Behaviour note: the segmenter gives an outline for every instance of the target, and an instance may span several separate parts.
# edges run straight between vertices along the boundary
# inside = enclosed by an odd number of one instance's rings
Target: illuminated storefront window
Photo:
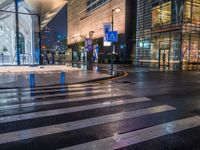
[[[180,63],[180,59],[181,59],[180,55],[181,43],[181,33],[177,32],[178,33],[174,32],[176,33],[171,34],[170,44],[171,43],[170,47],[171,45],[170,50],[170,62],[173,63]]]
[[[152,11],[152,27],[164,25],[172,23],[171,22],[171,2],[167,2],[153,8]]]
[[[160,16],[161,13],[160,6],[157,6],[153,8],[152,13],[152,27],[159,26],[160,26],[161,22],[161,16],[160,18],[161,14]]]
[[[67,4],[68,0],[0,0],[0,65],[33,65],[38,64],[42,61],[40,59],[41,53],[40,48],[41,42],[41,38],[40,30],[42,30],[61,9]]]
[[[151,50],[151,60],[158,63],[159,57],[159,50],[158,52],[159,46],[159,35],[154,35],[156,36],[152,37]]]
[[[198,50],[199,46],[198,45],[199,41],[198,43],[199,39],[199,35],[197,34],[192,34],[191,37],[190,45],[191,43],[189,57],[189,62],[195,63],[193,62],[198,62]]]
[[[39,64],[40,55],[39,36],[40,29],[39,22],[39,18],[38,14],[35,13],[32,8],[30,8],[27,4],[26,5],[24,0],[18,0],[18,5],[15,5],[17,1],[11,0],[0,0],[0,55],[1,53],[0,61],[0,65],[16,65],[35,64]],[[16,24],[16,14],[18,8],[18,27]],[[16,6],[18,6],[17,10]],[[17,39],[18,36],[18,41]]]
[[[200,65],[200,0],[157,0],[153,1],[143,0],[139,0],[138,7],[138,28],[137,35],[138,39],[144,39],[148,37],[151,44],[150,48],[145,50],[150,52],[149,58],[147,58],[144,52],[144,48],[139,47],[139,41],[137,45],[138,64],[147,65],[152,67],[156,66],[158,67],[164,64],[169,68],[184,68],[188,66]],[[165,56],[165,62],[162,61]],[[145,31],[151,31],[147,33]]]
[[[184,62],[188,62],[189,58],[188,55],[189,57],[189,46],[190,48],[189,41],[189,34],[185,34],[181,37],[183,37],[182,44],[182,61]]]
[[[192,23],[198,23],[199,25],[200,21],[200,1],[198,0],[193,0],[192,16]]]
[[[170,24],[171,22],[171,2],[168,2],[161,5],[161,10],[162,14],[161,12],[161,18],[162,24],[166,25],[164,24]]]
[[[185,5],[184,18],[185,23],[186,22],[190,22],[191,20],[191,0],[187,0],[185,1]]]
[[[192,0],[186,0],[185,4],[184,19],[185,22],[194,23],[200,23],[200,2],[199,0],[195,0],[191,1]]]
[[[185,33],[183,36],[182,49],[183,61],[184,63],[188,62],[189,63],[193,63],[198,62],[199,57],[198,54],[200,45],[199,44],[200,38],[199,40],[199,35],[197,34],[193,34]]]

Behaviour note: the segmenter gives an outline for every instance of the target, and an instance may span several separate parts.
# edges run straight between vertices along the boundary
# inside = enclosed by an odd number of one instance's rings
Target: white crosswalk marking
[[[113,94],[106,94],[102,95],[88,96],[78,97],[66,99],[57,100],[43,101],[38,101],[27,103],[8,105],[6,105],[0,106],[0,110],[13,109],[19,108],[32,107],[47,105],[58,104],[64,103],[75,102],[87,100],[87,101],[90,100],[98,99],[107,98],[114,98],[118,96],[124,96],[124,94],[121,94],[115,93]]]
[[[1,91],[0,96],[15,96],[21,94],[21,96],[24,96],[32,94],[44,93],[53,92],[69,92],[81,90],[95,90],[105,88],[111,88],[111,86],[108,86],[103,85],[99,86],[84,87],[70,88],[66,88],[66,87],[55,89],[47,89],[32,91],[28,91],[18,90],[18,91],[16,90],[10,93],[3,92],[3,94],[0,89],[0,93]]]
[[[153,107],[149,108],[146,108],[138,110],[126,112],[122,112],[120,113],[103,116],[92,118],[82,120],[71,122],[61,124],[57,124],[49,126],[42,127],[24,130],[13,132],[8,133],[0,134],[0,144],[6,143],[23,140],[31,138],[34,138],[42,136],[54,134],[79,129],[93,126],[102,124],[107,123],[123,120],[133,118],[142,116],[152,114],[169,111],[174,110],[176,109],[172,107],[167,105],[162,105],[160,106]]]
[[[0,112],[3,112],[0,116],[0,149],[6,145],[13,147],[18,146],[26,149],[27,144],[40,140],[36,145],[44,144],[45,149],[48,149],[46,143],[48,143],[56,149],[65,147],[61,150],[110,150],[122,148],[170,134],[172,134],[192,128],[200,126],[200,117],[196,116],[185,118],[181,118],[185,115],[178,115],[172,118],[179,118],[179,120],[174,120],[167,123],[167,119],[172,120],[170,115],[180,111],[178,109],[147,97],[134,97],[134,94],[127,92],[120,91],[120,89],[109,85],[104,85],[96,84],[90,87],[87,83],[83,85],[76,85],[67,87],[67,92],[65,85],[62,92],[62,86],[50,87],[46,89],[42,87],[32,92],[28,89],[19,89],[19,95],[13,90],[9,93],[4,93],[0,90]],[[113,126],[116,128],[119,122],[121,128],[100,134],[100,136],[94,139],[90,138],[94,132],[105,131]],[[86,133],[89,138],[83,141],[68,143],[68,138],[80,137]],[[153,119],[150,125],[146,124],[140,128],[140,120],[147,122],[153,118]],[[51,145],[51,138],[59,138],[58,143]],[[167,116],[166,119],[157,120],[161,116]],[[132,125],[125,129],[123,127],[130,124]],[[68,96],[71,98],[66,98],[61,96]],[[16,94],[18,98],[13,96]],[[4,95],[5,99],[1,96]],[[36,96],[30,96],[35,94]]]
[[[104,89],[100,90],[91,90],[85,91],[73,92],[69,93],[71,92],[65,92],[57,94],[49,94],[36,96],[32,97],[30,96],[26,96],[18,98],[5,98],[3,101],[3,103],[10,102],[23,101],[28,100],[32,100],[40,98],[43,99],[48,98],[52,98],[62,96],[73,96],[80,95],[89,94],[104,93],[108,93],[113,91],[117,91],[117,89],[111,90],[113,89]]]
[[[107,138],[91,142],[74,146],[72,147],[64,148],[61,150],[80,150],[78,149],[85,150],[110,150],[122,148],[132,145],[142,142],[160,137],[166,135],[175,133],[188,129],[195,127],[200,126],[200,118],[199,116],[195,116],[193,117],[187,118],[170,122],[169,122],[151,127],[135,131],[117,135]]]
[[[94,87],[95,86],[100,86],[103,84],[91,84],[85,83],[87,84],[82,84],[66,85],[51,86],[45,87],[47,86],[43,87],[36,87],[31,89],[29,88],[22,88],[16,89],[18,88],[14,89],[10,88],[12,89],[0,89],[0,93],[9,92],[16,92],[20,90],[20,91],[25,92],[33,90],[39,91],[37,90],[49,90],[54,89],[58,88],[56,89],[67,88],[82,88],[80,87],[85,88],[92,86]]]
[[[110,91],[108,89],[98,90],[91,90],[93,89],[85,91],[74,92],[68,93],[69,92],[64,93],[66,92],[62,93],[56,94],[49,94],[38,96],[34,96],[34,98],[47,98],[52,97],[65,96],[70,95],[71,96],[81,94],[90,94],[94,93],[107,92],[111,92],[112,90],[111,88]],[[117,90],[116,88],[115,90]]]
[[[140,102],[150,101],[151,99],[143,97],[144,98],[136,98],[124,100],[121,100],[109,102],[109,101],[107,102],[95,104],[79,106],[75,107],[66,108],[62,109],[58,109],[46,111],[42,111],[38,112],[23,114],[10,116],[4,117],[0,117],[0,123],[3,123],[17,121],[29,119],[44,117],[59,115],[63,114],[76,112],[95,109],[102,108],[104,108],[109,107],[122,105],[126,104],[130,104]]]

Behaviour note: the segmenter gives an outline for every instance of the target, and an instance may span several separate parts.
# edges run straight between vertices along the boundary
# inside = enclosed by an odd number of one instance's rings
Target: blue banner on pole
[[[111,31],[113,32],[108,32],[108,42],[118,42],[118,35],[117,31]]]
[[[112,31],[112,24],[110,23],[105,23],[103,27],[104,39],[104,46],[111,46],[111,44],[112,43],[108,42],[107,38],[108,40],[108,32]]]

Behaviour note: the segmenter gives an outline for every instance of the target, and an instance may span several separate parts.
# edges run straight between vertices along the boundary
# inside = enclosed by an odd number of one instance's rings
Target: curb
[[[101,78],[96,79],[92,80],[91,80],[80,82],[69,84],[65,84],[68,85],[82,84],[85,83],[91,83],[95,82],[96,83],[108,81],[116,80],[120,78],[126,77],[128,74],[127,72],[123,71],[117,71],[117,74],[113,76]]]
[[[7,89],[18,89],[16,88],[21,89],[28,88],[32,89],[37,88],[43,88],[48,87],[61,86],[74,85],[78,84],[91,83],[98,83],[102,82],[115,80],[126,76],[128,75],[128,73],[124,71],[117,71],[117,74],[113,76],[100,78],[96,79],[83,81],[81,82],[72,83],[62,84],[64,85],[56,84],[48,85],[44,86],[46,85],[42,86],[44,85],[40,86],[36,86],[32,88],[28,87],[10,87],[4,88],[0,87],[0,90]],[[104,71],[106,70],[101,70]]]

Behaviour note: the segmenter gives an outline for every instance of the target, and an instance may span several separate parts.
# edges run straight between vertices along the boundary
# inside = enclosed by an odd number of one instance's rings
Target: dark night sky
[[[65,6],[53,19],[48,25],[49,28],[51,28],[51,31],[52,33],[57,32],[61,33],[61,34],[66,36],[67,32],[67,7]]]

